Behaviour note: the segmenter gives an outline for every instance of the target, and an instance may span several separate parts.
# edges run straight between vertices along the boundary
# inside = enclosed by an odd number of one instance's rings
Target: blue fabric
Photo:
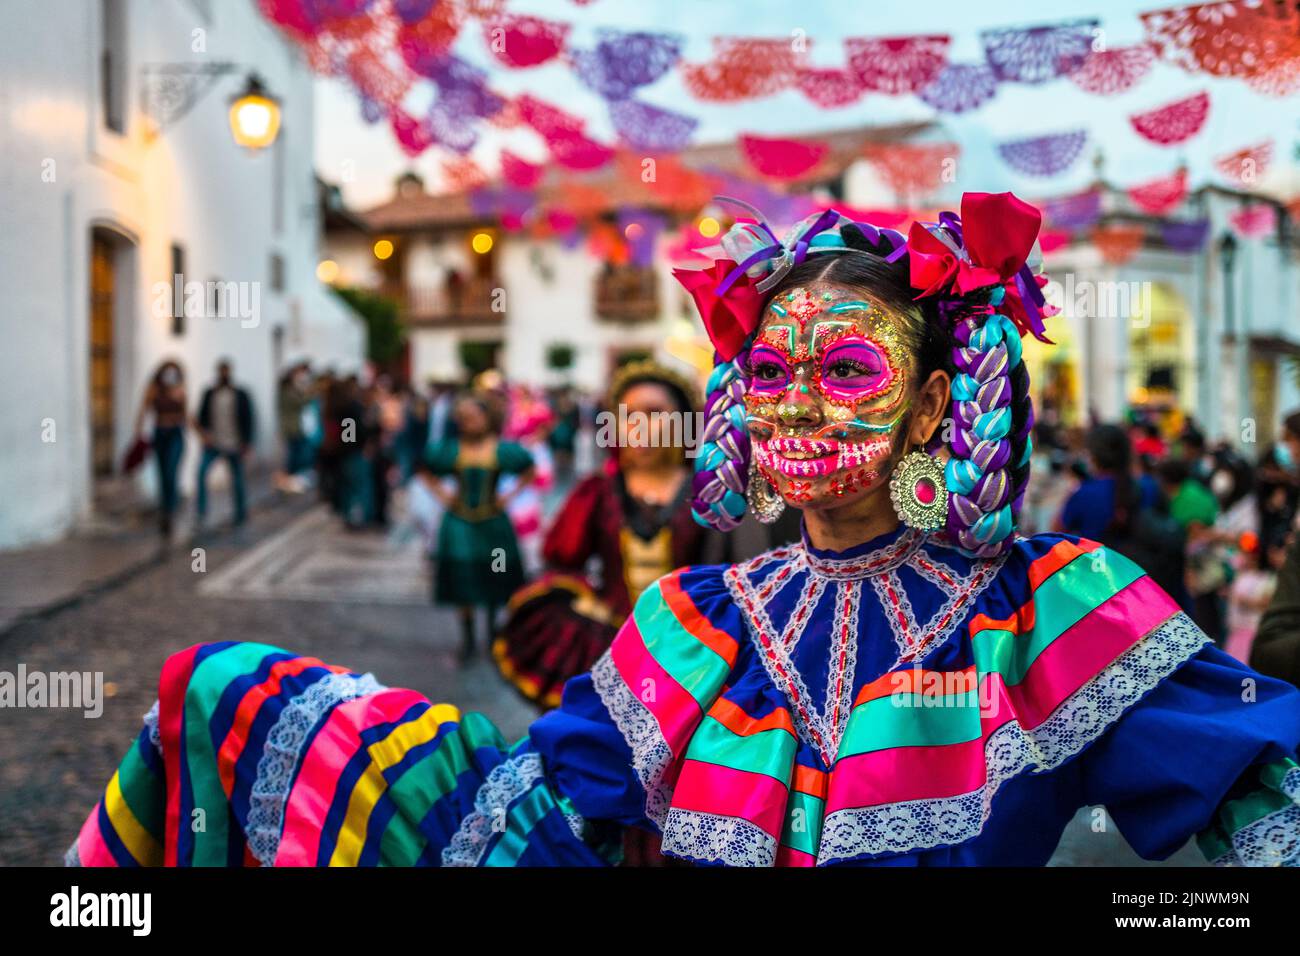
[[[246,518],[246,504],[242,455],[237,452],[222,451],[207,445],[203,449],[198,468],[196,512],[201,523],[207,512],[207,474],[213,463],[219,458],[226,460],[230,471],[233,500],[233,520],[235,524],[243,523]]]
[[[163,515],[171,516],[176,509],[178,502],[178,476],[179,466],[184,450],[184,428],[180,426],[156,427],[153,436],[153,446],[157,463],[160,501],[160,510]]]
[[[1107,477],[1086,478],[1067,501],[1062,512],[1062,525],[1067,532],[1083,538],[1095,540],[1103,538],[1114,516],[1116,479]],[[1159,502],[1159,490],[1155,481],[1149,476],[1143,475],[1136,481],[1139,510],[1153,507]]]

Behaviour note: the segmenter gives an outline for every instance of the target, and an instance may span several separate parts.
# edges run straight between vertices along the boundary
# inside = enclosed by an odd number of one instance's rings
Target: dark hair
[[[169,368],[176,368],[182,382],[184,379],[184,373],[183,369],[178,361],[174,359],[168,359],[161,362],[158,366],[153,376],[153,383],[155,386],[162,387],[162,377],[165,371]]]
[[[1191,470],[1188,462],[1178,459],[1167,459],[1159,463],[1156,470],[1160,481],[1168,485],[1180,485],[1191,477]]]
[[[1287,415],[1283,421],[1283,428],[1285,433],[1293,439],[1300,440],[1300,409]]]
[[[1110,424],[1103,424],[1092,429],[1086,440],[1087,449],[1096,469],[1115,481],[1114,502],[1112,515],[1105,530],[1127,537],[1137,508],[1137,496],[1132,474],[1133,450],[1128,434],[1121,426]]]

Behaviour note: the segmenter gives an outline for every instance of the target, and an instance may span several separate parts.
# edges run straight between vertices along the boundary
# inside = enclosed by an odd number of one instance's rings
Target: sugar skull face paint
[[[896,319],[857,292],[832,286],[817,286],[784,291],[769,304],[748,359],[750,384],[745,400],[756,465],[788,502],[805,508],[832,505],[885,484],[898,430],[906,417],[908,373],[915,361],[896,329]]]

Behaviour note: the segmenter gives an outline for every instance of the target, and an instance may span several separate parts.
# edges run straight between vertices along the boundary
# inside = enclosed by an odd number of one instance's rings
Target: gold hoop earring
[[[943,526],[947,518],[948,496],[943,465],[934,457],[918,449],[904,457],[898,464],[890,481],[890,496],[897,514],[902,522],[910,527],[925,531],[933,531]]]
[[[758,521],[765,524],[773,524],[785,510],[785,502],[777,490],[767,478],[757,467],[755,463],[751,461],[748,481],[746,487],[746,498],[750,510]]]

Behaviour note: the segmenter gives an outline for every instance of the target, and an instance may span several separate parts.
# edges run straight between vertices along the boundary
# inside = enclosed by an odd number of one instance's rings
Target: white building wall
[[[362,326],[349,310],[321,306],[315,272],[318,248],[317,200],[312,168],[312,76],[306,67],[260,16],[251,0],[222,2],[124,0],[127,44],[126,133],[119,135],[104,127],[100,106],[101,4],[72,0],[17,0],[0,37],[0,192],[0,280],[6,348],[0,351],[0,398],[11,413],[0,418],[0,440],[9,451],[0,472],[0,499],[22,505],[0,511],[0,548],[57,536],[87,514],[92,496],[88,391],[90,229],[103,224],[130,240],[115,330],[115,441],[119,456],[132,442],[132,423],[148,377],[163,358],[176,357],[187,371],[192,407],[220,355],[234,358],[236,378],[251,391],[259,418],[258,456],[275,455],[274,362],[318,352],[360,360]],[[184,247],[188,280],[246,282],[260,309],[247,319],[191,317],[180,337],[151,308],[158,283],[170,282],[172,242]],[[154,137],[140,107],[144,64],[235,62],[237,71],[218,79],[188,114]],[[226,116],[229,101],[254,69],[282,105],[283,125],[275,147],[251,156],[233,143]],[[284,292],[270,291],[271,254],[284,258]],[[182,470],[183,484],[191,484],[196,449],[191,438]],[[56,424],[56,441],[41,441],[46,419]],[[277,354],[275,328],[283,328]]]

